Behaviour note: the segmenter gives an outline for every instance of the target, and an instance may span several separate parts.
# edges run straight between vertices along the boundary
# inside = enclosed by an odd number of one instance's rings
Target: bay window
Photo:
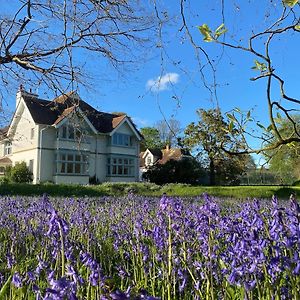
[[[87,175],[88,173],[88,169],[89,165],[88,160],[88,155],[79,153],[80,152],[61,152],[57,154],[57,164],[56,173],[60,174],[73,175]]]
[[[109,157],[107,160],[107,175],[110,176],[134,176],[134,159],[129,157],[120,157],[114,156],[116,157]]]

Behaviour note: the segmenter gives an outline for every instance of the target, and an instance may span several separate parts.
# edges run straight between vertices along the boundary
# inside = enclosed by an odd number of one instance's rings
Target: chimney
[[[17,107],[21,99],[24,92],[24,89],[22,83],[19,87],[19,88],[16,95],[16,107]]]
[[[30,92],[27,92],[24,88],[22,84],[19,87],[19,89],[16,95],[16,107],[18,106],[20,101],[23,96],[31,97],[34,98],[38,98],[38,95],[31,92],[33,91],[30,88]]]

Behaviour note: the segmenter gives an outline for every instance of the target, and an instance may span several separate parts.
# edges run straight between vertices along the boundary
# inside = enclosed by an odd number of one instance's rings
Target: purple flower
[[[16,286],[18,288],[22,287],[23,284],[22,279],[22,278],[18,272],[15,272],[12,278],[12,284]]]

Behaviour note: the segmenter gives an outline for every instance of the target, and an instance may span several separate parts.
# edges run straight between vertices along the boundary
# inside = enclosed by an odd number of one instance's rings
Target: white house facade
[[[85,102],[74,92],[60,96],[51,101],[39,99],[37,95],[27,92],[20,88],[17,94],[16,110],[9,126],[0,130],[0,176],[5,166],[19,162],[25,161],[33,175],[33,183],[39,183],[43,182],[87,184],[91,181],[96,182],[120,182],[139,181],[139,147],[142,137],[131,120],[127,115],[119,115],[106,113],[98,111]]]

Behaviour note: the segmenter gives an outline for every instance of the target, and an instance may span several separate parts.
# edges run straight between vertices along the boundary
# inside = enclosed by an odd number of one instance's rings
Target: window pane
[[[81,156],[79,155],[75,155],[75,161],[81,161]]]
[[[113,164],[117,164],[117,159],[115,157],[113,160]]]
[[[73,163],[67,163],[67,172],[68,174],[72,174],[73,172]]]
[[[68,162],[69,161],[73,161],[73,154],[68,154],[67,157]]]
[[[112,168],[112,174],[115,175],[117,174],[117,166],[114,165]]]
[[[122,166],[118,166],[118,175],[122,175],[123,173],[123,167]]]
[[[60,173],[65,173],[66,171],[66,165],[63,161],[63,163],[61,163],[61,166]]]
[[[128,175],[129,174],[128,170],[129,171],[127,166],[125,167],[124,168],[124,175]]]
[[[64,126],[62,128],[62,138],[67,138],[67,128],[68,127]]]
[[[124,164],[127,165],[128,163],[128,159],[124,159]]]
[[[66,155],[65,154],[61,154],[61,160],[65,161],[66,159]]]
[[[123,160],[122,159],[118,159],[118,163],[119,165],[122,164]]]
[[[81,167],[80,163],[76,163],[75,166],[75,172],[76,174],[80,174],[81,172],[80,168],[81,170],[80,166]]]
[[[68,129],[68,139],[74,139],[74,130],[73,126],[69,126]]]
[[[118,141],[118,135],[116,134],[113,135],[113,140],[112,141],[114,145],[117,145]]]

